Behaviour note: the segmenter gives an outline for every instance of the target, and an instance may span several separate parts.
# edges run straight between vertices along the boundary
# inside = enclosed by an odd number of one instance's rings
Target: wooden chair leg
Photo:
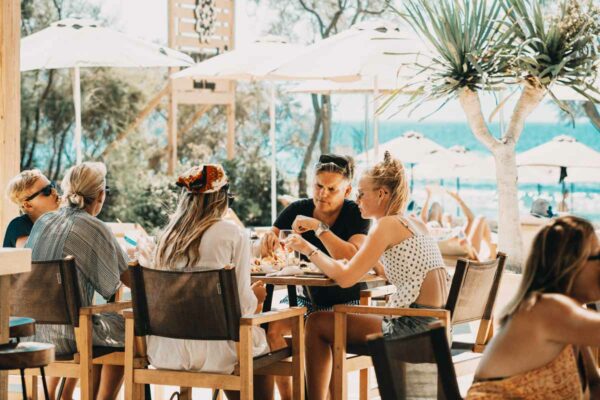
[[[29,394],[28,398],[33,400],[37,400],[38,396],[38,383],[37,376],[31,375],[30,376],[26,376],[26,384],[27,390]]]
[[[188,387],[180,387],[178,400],[192,400],[192,388]]]
[[[359,371],[359,399],[362,400],[368,400],[369,398],[369,369],[367,368]]]
[[[304,330],[304,316],[300,316],[294,320],[292,324],[292,368],[293,390],[293,400],[304,400],[305,396],[304,390],[305,386],[305,353]]]
[[[242,400],[253,400],[253,362],[252,349],[253,351],[252,342],[252,326],[244,325],[240,327],[240,341],[238,357],[240,365],[240,375],[241,379],[240,398]]]
[[[125,361],[124,372],[125,400],[141,400],[145,395],[144,391],[145,389],[144,385],[136,384],[134,381],[134,371],[133,366],[135,355],[137,351],[136,342],[134,339],[134,320],[128,317],[125,321],[125,350],[124,361]]]
[[[93,370],[92,355],[92,325],[91,316],[87,315],[80,315],[79,326],[76,330],[76,335],[79,336],[77,341],[80,358],[80,386],[81,400],[93,400],[94,398]]]
[[[346,362],[346,341],[347,321],[346,314],[335,312],[334,315],[334,335],[333,358],[333,374],[332,378],[333,390],[333,400],[347,400],[347,375],[345,366]]]

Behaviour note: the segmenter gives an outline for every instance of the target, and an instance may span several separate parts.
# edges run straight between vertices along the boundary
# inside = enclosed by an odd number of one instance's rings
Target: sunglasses
[[[48,185],[26,198],[25,197],[25,201],[30,201],[34,199],[36,197],[41,194],[47,197],[51,195],[56,186],[54,181],[51,181]]]
[[[348,166],[348,161],[346,158],[337,156],[336,155],[324,154],[319,157],[319,160],[317,164],[317,168],[323,165],[332,164],[336,166],[341,169],[345,170]]]
[[[588,261],[596,261],[600,260],[600,253],[593,255],[588,257]]]

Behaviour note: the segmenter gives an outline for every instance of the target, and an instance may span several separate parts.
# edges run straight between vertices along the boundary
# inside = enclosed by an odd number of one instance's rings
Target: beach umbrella
[[[556,167],[560,168],[558,178],[559,182],[562,183],[568,174],[567,168],[600,168],[600,152],[597,151],[579,142],[573,137],[566,135],[558,135],[548,142],[521,153],[517,155],[517,166],[524,166]]]
[[[178,72],[172,75],[172,79],[191,77],[197,79],[231,80],[238,81],[279,80],[280,78],[268,75],[269,71],[274,69],[302,51],[303,46],[289,44],[282,38],[274,36],[266,36],[247,46],[238,48],[210,58],[191,67]],[[277,194],[276,189],[276,150],[275,146],[276,136],[275,105],[275,85],[271,85],[270,98],[270,134],[271,156],[271,217],[273,222],[276,217]]]
[[[443,148],[440,150],[435,150],[423,157],[416,165],[413,170],[413,175],[419,179],[456,179],[457,191],[460,190],[461,168],[467,167],[483,160],[482,156],[470,151],[464,146],[456,145],[449,148]]]
[[[270,75],[292,79],[324,79],[342,82],[349,82],[361,80],[371,81],[375,101],[373,133],[374,153],[378,154],[379,146],[377,110],[380,93],[380,81],[385,80],[384,76],[394,76],[398,79],[404,79],[408,81],[414,79],[415,71],[414,67],[426,47],[420,39],[408,30],[402,30],[399,26],[386,21],[374,20],[359,23],[346,30],[308,46],[297,57],[293,58],[286,63],[271,71]]]
[[[414,184],[413,166],[418,163],[427,155],[436,151],[444,151],[443,147],[435,142],[427,138],[421,133],[414,131],[408,131],[401,136],[386,142],[380,145],[381,152],[389,151],[392,156],[402,161],[405,165],[409,165],[411,169],[411,176],[410,187],[412,192]],[[365,162],[369,159],[374,159],[375,155],[375,150],[371,149],[356,156],[357,162]]]
[[[21,71],[43,69],[74,68],[73,91],[75,114],[75,138],[76,158],[78,165],[82,160],[81,137],[81,113],[80,68],[95,67],[164,67],[187,66],[193,64],[193,60],[185,54],[162,46],[141,40],[102,26],[94,20],[66,19],[54,23],[49,27],[26,37],[21,40],[21,53],[20,65]]]

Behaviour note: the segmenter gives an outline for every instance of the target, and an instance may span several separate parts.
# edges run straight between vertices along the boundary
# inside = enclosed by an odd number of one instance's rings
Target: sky
[[[162,44],[167,44],[167,0],[92,0],[101,6],[102,14],[114,23],[114,28],[134,36]],[[235,20],[235,47],[241,47],[252,42],[266,33],[273,18],[278,18],[267,8],[265,0],[257,6],[254,1],[244,0],[236,0]],[[334,108],[333,116],[335,120],[354,121],[364,119],[365,111],[365,101],[363,95],[336,95],[331,97]],[[464,114],[457,101],[451,101],[441,110],[427,117],[427,121],[433,122],[444,121],[465,121]],[[396,121],[410,120],[415,121],[431,113],[438,107],[434,104],[424,106],[411,116],[406,112],[397,113],[397,106],[391,106],[380,119]],[[547,102],[538,107],[527,120],[533,122],[554,122],[558,121],[557,107]],[[495,107],[496,100],[491,96],[486,96],[482,101],[484,112],[486,119],[491,115]],[[518,96],[512,96],[511,101],[507,102],[503,112],[506,121]],[[298,94],[302,100],[308,105],[309,96],[305,94]]]

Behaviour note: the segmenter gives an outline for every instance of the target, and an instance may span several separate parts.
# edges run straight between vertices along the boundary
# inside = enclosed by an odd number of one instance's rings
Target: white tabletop
[[[7,275],[19,273],[28,272],[31,270],[31,249],[19,248],[0,248],[0,275]]]

